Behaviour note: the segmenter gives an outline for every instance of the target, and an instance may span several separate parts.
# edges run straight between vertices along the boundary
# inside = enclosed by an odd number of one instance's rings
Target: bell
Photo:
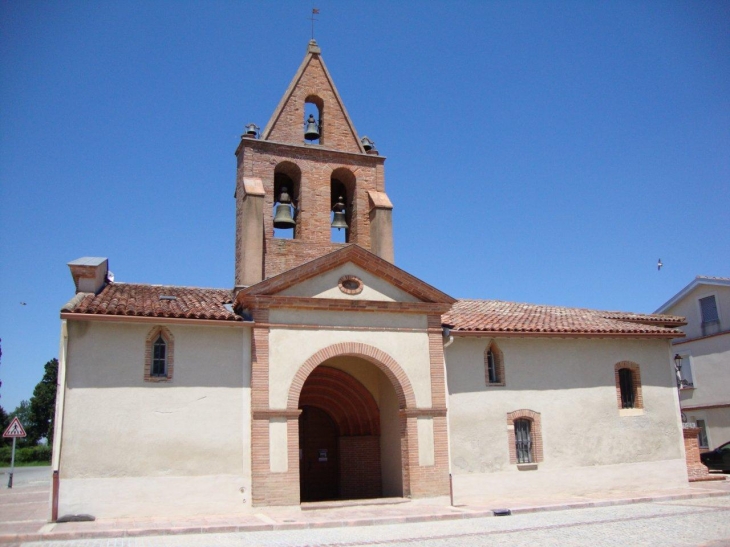
[[[343,228],[347,229],[348,227],[346,220],[346,209],[343,200],[342,196],[340,196],[337,203],[333,207],[334,214],[332,223],[330,227],[339,229]]]
[[[344,210],[340,212],[334,212],[334,215],[331,227],[339,229],[343,228],[347,229],[348,227],[346,220],[345,214]]]
[[[275,229],[290,229],[295,227],[296,223],[293,218],[291,211],[292,209],[291,200],[287,192],[286,187],[283,187],[279,197],[279,202],[277,206],[273,223]]]
[[[306,129],[304,135],[305,139],[311,141],[319,139],[320,137],[318,126],[314,117],[311,113],[307,122]]]

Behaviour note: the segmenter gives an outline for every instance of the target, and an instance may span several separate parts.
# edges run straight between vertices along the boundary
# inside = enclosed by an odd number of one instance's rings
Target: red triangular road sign
[[[26,433],[18,418],[14,417],[10,424],[7,428],[3,434],[3,438],[19,438],[26,437]]]

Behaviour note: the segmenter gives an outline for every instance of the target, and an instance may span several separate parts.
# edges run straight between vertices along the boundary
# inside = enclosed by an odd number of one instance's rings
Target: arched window
[[[167,327],[159,326],[152,329],[148,334],[146,341],[144,372],[144,381],[151,382],[168,381],[172,379],[174,366],[174,337]]]
[[[484,352],[485,377],[486,385],[489,386],[505,386],[505,380],[504,361],[503,354],[495,342],[491,342]]]
[[[535,464],[543,461],[543,442],[541,428],[541,417],[540,413],[526,409],[522,409],[507,414],[507,419],[509,443],[509,449],[510,463],[515,464]]]
[[[151,376],[167,376],[167,344],[160,333],[153,345],[153,352]]]
[[[640,368],[638,364],[628,361],[623,361],[615,365],[615,378],[618,408],[622,410],[637,409],[643,409],[643,399],[641,385]]]

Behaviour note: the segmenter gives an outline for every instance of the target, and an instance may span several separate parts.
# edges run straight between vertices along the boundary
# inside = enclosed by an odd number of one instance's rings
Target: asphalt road
[[[14,467],[13,483],[14,487],[29,486],[35,485],[39,486],[46,485],[50,485],[51,479],[51,466],[40,466],[38,467]],[[7,487],[10,469],[9,467],[0,467],[0,487]]]

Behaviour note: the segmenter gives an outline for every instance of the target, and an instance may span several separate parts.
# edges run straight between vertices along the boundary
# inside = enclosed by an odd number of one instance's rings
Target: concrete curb
[[[243,525],[227,524],[218,524],[175,527],[157,527],[126,529],[120,528],[112,528],[105,530],[76,531],[72,532],[56,531],[0,535],[0,544],[10,545],[28,542],[53,541],[65,541],[79,539],[125,538],[134,537],[169,535],[228,533],[271,531],[381,525],[426,522],[440,520],[454,520],[493,517],[493,510],[469,510],[467,506],[457,507],[461,512],[454,512],[450,506],[442,514],[382,517],[346,520],[342,519],[325,520],[313,522],[297,521],[299,522],[248,524]],[[540,512],[611,506],[688,499],[730,496],[730,492],[699,492],[693,493],[639,497],[533,506],[519,507],[511,510],[512,515],[526,514]]]

